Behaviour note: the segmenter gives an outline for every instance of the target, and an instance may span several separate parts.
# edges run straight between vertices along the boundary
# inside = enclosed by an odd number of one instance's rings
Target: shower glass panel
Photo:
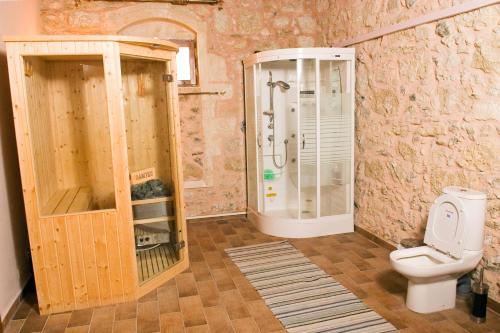
[[[299,93],[300,109],[300,136],[299,140],[300,162],[300,212],[301,218],[305,219],[316,218],[317,214],[317,152],[317,128],[316,105],[316,59],[300,59],[296,62],[300,85]]]
[[[353,151],[354,129],[354,50],[338,48],[301,48],[266,51],[251,55],[244,62],[247,147],[248,217],[261,232],[282,237],[312,237],[353,231]]]
[[[320,212],[321,216],[326,216],[350,213],[351,183],[351,152],[352,146],[351,131],[352,121],[350,109],[351,93],[349,86],[350,73],[348,71],[348,63],[344,61],[320,61],[321,91],[320,114],[320,140],[321,144],[320,151],[321,197]]]
[[[295,97],[296,91],[296,62],[288,61],[277,61],[262,63],[258,71],[258,88],[260,97],[257,101],[260,105],[258,111],[260,117],[259,121],[260,135],[258,142],[261,146],[262,156],[260,175],[262,179],[262,185],[263,202],[261,211],[274,216],[296,218],[298,213],[297,152],[293,145],[296,145],[297,127],[297,117]]]

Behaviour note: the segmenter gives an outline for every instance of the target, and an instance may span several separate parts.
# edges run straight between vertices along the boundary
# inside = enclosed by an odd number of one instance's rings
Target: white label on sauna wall
[[[132,186],[133,185],[145,182],[156,178],[156,173],[155,168],[146,168],[148,169],[144,169],[133,172],[132,172],[130,176]]]

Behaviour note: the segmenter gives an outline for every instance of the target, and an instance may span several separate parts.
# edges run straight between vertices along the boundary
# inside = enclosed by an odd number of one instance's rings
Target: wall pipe
[[[179,5],[198,4],[206,4],[213,5],[220,4],[224,1],[220,0],[102,0],[100,1],[119,2],[153,2],[166,3],[170,3],[174,5]]]
[[[499,4],[500,1],[496,0],[472,0],[452,7],[440,10],[424,15],[399,23],[383,27],[369,33],[359,35],[355,37],[336,43],[334,43],[332,47],[346,47],[382,37],[390,34],[411,28],[451,17],[479,9],[488,6]]]

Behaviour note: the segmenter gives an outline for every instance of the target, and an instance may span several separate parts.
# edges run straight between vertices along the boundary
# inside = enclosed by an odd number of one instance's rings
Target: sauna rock
[[[161,197],[169,196],[170,192],[164,184],[158,179],[155,179],[142,183],[131,186],[131,194],[132,200],[138,200],[151,199]]]

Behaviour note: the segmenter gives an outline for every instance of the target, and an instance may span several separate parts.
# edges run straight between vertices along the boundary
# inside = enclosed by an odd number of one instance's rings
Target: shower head
[[[290,89],[290,85],[287,83],[283,81],[276,81],[275,84],[281,88],[285,90],[286,90]]]

